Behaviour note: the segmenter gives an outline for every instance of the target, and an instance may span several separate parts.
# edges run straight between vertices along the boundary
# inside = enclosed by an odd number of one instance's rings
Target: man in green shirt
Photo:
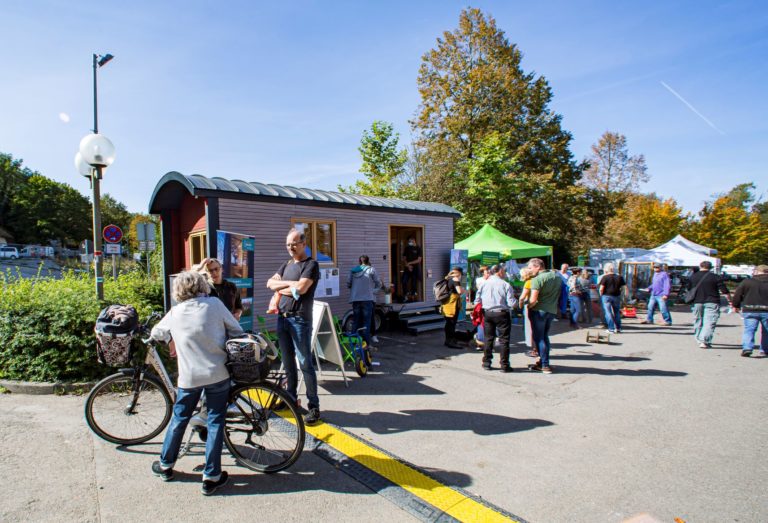
[[[552,321],[556,317],[562,285],[562,279],[556,271],[546,271],[543,260],[535,258],[528,261],[528,268],[534,276],[531,282],[531,293],[529,303],[529,318],[531,323],[534,346],[538,348],[540,360],[529,366],[530,370],[547,374],[553,373],[549,361],[550,346],[549,333]]]

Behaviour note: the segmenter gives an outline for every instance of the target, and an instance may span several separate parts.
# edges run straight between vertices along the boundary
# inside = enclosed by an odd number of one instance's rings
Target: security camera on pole
[[[96,286],[96,296],[98,300],[103,300],[103,279],[102,266],[103,262],[101,218],[100,213],[100,183],[103,169],[112,164],[115,158],[115,149],[110,140],[98,132],[97,79],[97,70],[113,58],[112,54],[101,55],[93,54],[93,88],[94,122],[93,133],[83,138],[80,143],[79,150],[75,157],[75,164],[81,174],[90,178],[93,194],[93,221],[94,263]]]

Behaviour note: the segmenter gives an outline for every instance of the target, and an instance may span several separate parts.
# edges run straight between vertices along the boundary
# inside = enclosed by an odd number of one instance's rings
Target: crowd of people
[[[553,320],[567,318],[572,328],[581,328],[580,322],[591,326],[594,322],[591,293],[592,281],[590,273],[585,269],[571,271],[566,263],[558,270],[546,270],[543,260],[534,258],[520,271],[521,291],[518,298],[507,279],[504,265],[480,266],[471,314],[472,324],[476,328],[475,341],[479,350],[483,350],[482,368],[491,371],[494,349],[498,344],[501,372],[513,372],[509,360],[509,340],[512,317],[522,317],[528,356],[538,359],[528,370],[550,374],[554,371],[549,359],[550,348],[549,333]],[[742,315],[744,325],[741,356],[764,358],[768,352],[768,265],[757,266],[753,277],[742,282],[732,296],[723,279],[713,271],[710,261],[703,261],[679,293],[687,294],[693,317],[693,337],[702,349],[711,348],[721,309],[721,296],[725,296],[729,307]],[[597,282],[601,321],[609,335],[622,333],[622,300],[628,297],[626,280],[616,272],[615,264],[609,263],[604,266],[605,273]],[[643,290],[648,293],[647,312],[640,324],[653,324],[656,310],[660,312],[662,325],[671,326],[673,322],[669,304],[672,286],[669,274],[661,264],[654,264],[650,285]],[[445,344],[452,348],[460,348],[455,339],[458,305],[465,290],[461,288],[463,273],[460,267],[454,267],[446,278],[451,284],[452,298],[441,307],[446,320]],[[755,335],[761,330],[760,348],[754,352]]]
[[[171,355],[178,358],[178,393],[159,459],[152,464],[152,472],[166,481],[171,480],[185,430],[203,396],[208,433],[203,474],[202,493],[209,496],[228,481],[227,472],[221,469],[223,433],[231,380],[226,365],[225,341],[244,334],[238,320],[243,308],[236,286],[222,278],[222,265],[217,259],[206,259],[188,271],[180,273],[173,282],[172,297],[176,303],[152,330],[152,338],[169,344]],[[592,323],[591,275],[585,270],[571,272],[565,263],[560,270],[547,270],[543,260],[533,257],[521,271],[522,291],[518,297],[507,279],[504,265],[482,266],[477,280],[472,319],[478,330],[476,338],[482,350],[482,368],[491,371],[495,348],[499,346],[499,367],[502,372],[512,372],[509,343],[512,317],[519,314],[523,319],[528,356],[537,359],[527,367],[530,371],[551,374],[554,370],[550,362],[550,328],[557,317],[568,318],[572,327],[579,328],[579,322]],[[314,294],[320,275],[318,263],[306,253],[306,238],[300,230],[292,229],[286,237],[286,247],[290,257],[266,283],[275,294],[274,307],[278,315],[276,329],[287,379],[286,391],[298,403],[298,371],[302,372],[308,402],[304,421],[311,426],[321,420],[315,364],[311,351],[312,317]],[[742,356],[764,358],[768,352],[768,265],[758,265],[753,278],[742,281],[732,296],[709,262],[702,262],[697,273],[692,276],[686,289],[694,317],[694,337],[701,348],[711,348],[720,313],[721,295],[725,295],[730,306],[742,314],[744,323]],[[355,328],[371,347],[377,341],[371,327],[375,293],[382,287],[382,282],[367,256],[362,255],[348,276],[349,300],[353,307]],[[609,333],[622,333],[621,302],[627,284],[610,263],[598,283],[602,319]],[[446,277],[448,294],[441,307],[445,320],[445,345],[451,348],[461,348],[456,338],[456,327],[466,290],[463,286],[464,271],[455,266]],[[670,278],[660,265],[655,265],[653,279],[646,290],[649,294],[647,315],[641,323],[653,323],[656,309],[660,311],[664,325],[672,325],[672,317],[668,306],[671,290]],[[758,329],[762,330],[760,348],[754,352],[754,340]],[[412,248],[411,259],[420,260],[420,252]],[[408,283],[419,278],[410,274]]]

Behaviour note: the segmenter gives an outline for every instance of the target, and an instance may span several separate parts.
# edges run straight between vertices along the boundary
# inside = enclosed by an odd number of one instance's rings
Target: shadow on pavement
[[[345,367],[348,377],[352,382],[346,388],[342,380],[322,380],[322,386],[328,393],[352,396],[366,396],[384,393],[388,395],[444,395],[445,392],[423,384],[424,377],[395,372],[380,372],[381,365],[373,368],[365,379],[376,382],[370,386],[362,386],[356,382],[360,379],[350,367]]]
[[[559,360],[569,359],[567,360],[594,361],[603,361],[607,362],[616,361],[630,362],[647,361],[651,359],[644,357],[607,355],[598,353],[586,353],[578,351],[570,354],[568,353],[559,353],[553,356]]]
[[[648,377],[681,377],[689,375],[685,372],[675,371],[667,371],[655,369],[640,369],[636,370],[626,369],[605,369],[586,367],[574,367],[559,365],[558,362],[564,358],[555,357],[552,361],[553,368],[557,374],[590,374],[610,376]]]
[[[550,421],[539,419],[521,419],[491,414],[461,411],[427,410],[406,410],[398,412],[373,412],[365,414],[352,413],[337,411],[323,411],[323,417],[333,424],[349,429],[356,427],[366,428],[377,434],[388,434],[404,432],[415,430],[430,431],[446,430],[451,431],[470,431],[479,435],[498,435],[530,430],[554,424]]]

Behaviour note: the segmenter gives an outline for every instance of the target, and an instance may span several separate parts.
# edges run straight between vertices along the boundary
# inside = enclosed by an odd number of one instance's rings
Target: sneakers
[[[503,366],[505,367],[501,367],[501,372],[505,373],[509,373],[513,372],[513,368],[509,366]]]
[[[552,374],[553,372],[552,368],[548,366],[541,368],[541,372],[544,374]]]
[[[652,323],[647,320],[643,320],[639,323],[642,324],[649,324]]]
[[[704,349],[708,348],[708,346],[707,344],[703,342],[699,342],[698,345],[698,347]]]
[[[528,369],[533,372],[542,372],[543,370],[542,366],[541,366],[540,362],[536,362],[535,364],[530,364],[528,365]]]
[[[741,355],[743,357],[747,357],[747,358],[751,357],[752,353],[752,351],[750,350],[742,350]]]
[[[227,483],[228,479],[228,474],[226,471],[222,471],[221,475],[218,481],[204,480],[201,489],[202,494],[207,496],[212,494],[221,487]]]
[[[379,343],[379,341],[378,337],[374,335],[371,338],[372,343],[377,344]]]
[[[616,331],[614,330],[607,329],[603,331],[605,332],[603,333],[610,334],[616,334]]]
[[[759,351],[752,356],[754,358],[764,358],[768,357],[768,354],[762,351]]]
[[[164,481],[171,481],[173,478],[173,468],[163,469],[159,461],[153,461],[151,468],[153,474],[159,477]]]
[[[489,371],[492,370],[491,365],[489,364],[483,364],[482,366],[483,370]]]
[[[527,357],[538,358],[539,356],[539,354],[537,350],[530,350],[525,353]]]
[[[305,424],[309,425],[313,425],[318,423],[321,421],[321,417],[319,408],[315,407],[309,409],[307,413],[304,417]]]

